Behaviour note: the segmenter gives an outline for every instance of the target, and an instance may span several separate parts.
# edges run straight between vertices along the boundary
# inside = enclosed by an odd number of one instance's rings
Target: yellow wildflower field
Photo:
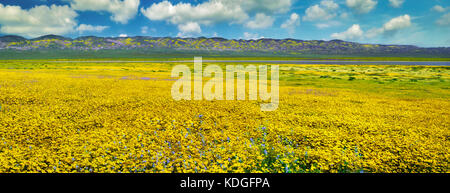
[[[450,100],[450,67],[414,66],[328,65],[280,65],[280,103],[277,111],[265,112],[260,110],[261,101],[176,101],[172,99],[170,88],[176,79],[170,77],[171,69],[176,64],[135,62],[119,63],[110,62],[98,63],[35,61],[2,61],[0,75],[0,172],[115,172],[182,173],[186,172],[275,173],[331,172],[449,172]]]

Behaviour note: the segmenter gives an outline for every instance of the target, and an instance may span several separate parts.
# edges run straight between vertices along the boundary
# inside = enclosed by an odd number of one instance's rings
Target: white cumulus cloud
[[[141,13],[150,20],[157,21],[166,21],[177,26],[186,25],[189,23],[195,23],[199,25],[209,25],[222,22],[227,22],[231,24],[241,24],[249,28],[258,29],[268,27],[272,25],[274,20],[271,15],[278,13],[284,13],[290,10],[294,0],[280,0],[276,1],[272,0],[208,0],[197,4],[185,3],[184,2],[174,3],[164,0],[165,1],[154,3],[150,7],[140,9]],[[251,20],[251,15],[255,16]],[[267,19],[266,21],[262,21],[262,19]]]
[[[288,19],[283,23],[282,23],[280,27],[284,29],[287,29],[290,34],[293,34],[295,30],[296,27],[300,25],[300,17],[297,13],[293,13],[289,16],[291,17]]]
[[[293,0],[209,0],[210,2],[212,1],[221,2],[228,7],[240,7],[247,12],[255,12],[274,13],[284,13],[290,10],[290,8],[293,4]]]
[[[411,26],[411,18],[410,16],[406,14],[407,15],[400,16],[392,19],[386,23],[385,23],[383,27],[384,31],[394,31],[405,28]]]
[[[361,29],[360,25],[356,24],[353,25],[345,31],[340,33],[333,33],[331,36],[332,38],[344,40],[353,40],[362,38],[364,36],[364,32]]]
[[[339,33],[334,33],[330,36],[333,38],[347,40],[352,40],[364,38],[372,38],[380,35],[384,35],[388,36],[392,35],[401,30],[409,27],[412,25],[410,16],[406,14],[392,19],[387,22],[381,27],[379,28],[375,28],[371,29],[366,32],[364,32],[361,28],[359,24],[355,24],[353,25],[347,30],[343,32]]]
[[[139,3],[140,5],[140,0],[69,0],[72,8],[76,10],[83,11],[105,11],[111,13],[111,20],[124,24],[128,23],[130,19],[134,18],[138,11]]]
[[[356,13],[363,14],[367,13],[374,9],[378,2],[373,0],[346,0],[346,5],[354,10]]]
[[[389,0],[390,4],[390,6],[395,7],[393,8],[398,8],[402,6],[402,4],[406,1],[404,0]]]
[[[449,8],[445,8],[440,5],[436,5],[431,9],[437,12],[444,12]]]
[[[110,27],[108,26],[96,26],[85,24],[80,24],[76,29],[79,33],[90,32],[101,32],[106,29]]]
[[[194,36],[200,34],[201,34],[202,31],[200,25],[197,23],[193,22],[189,22],[185,24],[182,24],[178,25],[179,32],[177,36],[180,37],[189,37]]]
[[[263,13],[258,13],[253,20],[248,21],[245,25],[247,27],[253,29],[263,29],[272,26],[275,19],[270,16],[268,16]]]
[[[173,24],[184,24],[190,22],[194,22],[202,24],[210,24],[225,21],[242,22],[248,18],[248,16],[241,7],[235,6],[236,7],[231,7],[219,1],[215,1],[207,2],[201,4],[195,5],[188,3],[179,3],[174,5],[168,1],[164,1],[162,2],[153,4],[149,7],[145,9],[141,7],[141,11],[144,16],[151,20],[162,21],[160,20],[167,21]]]
[[[23,9],[19,6],[4,5],[0,3],[0,32],[6,34],[15,34],[30,37],[35,37],[50,34],[63,35],[74,31],[74,29],[77,25],[77,21],[75,19],[78,15],[75,11],[68,6],[61,6],[53,5],[49,7],[47,6],[36,6],[28,10]]]
[[[300,25],[300,21],[299,17],[300,18],[298,14],[294,13],[292,13],[289,19],[284,22],[281,26],[281,28],[289,28],[293,27],[298,26]]]
[[[319,4],[314,5],[306,9],[305,14],[303,18],[304,21],[309,21],[324,20],[328,20],[334,18],[337,14],[336,12],[340,6],[331,0],[324,0]]]
[[[406,14],[406,15],[399,16],[392,19],[387,22],[380,28],[374,28],[368,31],[367,30],[366,37],[368,38],[372,38],[379,35],[392,35],[396,33],[398,31],[409,27],[412,25],[410,16]]]

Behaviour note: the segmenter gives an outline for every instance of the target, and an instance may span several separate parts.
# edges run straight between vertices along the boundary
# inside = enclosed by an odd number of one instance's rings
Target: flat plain
[[[177,63],[113,62],[102,63],[90,62],[54,62],[46,60],[3,60],[0,67],[0,172],[226,172],[259,172],[280,173],[327,172],[449,172],[450,126],[450,66],[362,65],[314,65],[280,64],[280,104],[278,110],[271,112],[261,112],[259,105],[264,101],[174,101],[169,90],[176,79],[171,77],[171,69]]]

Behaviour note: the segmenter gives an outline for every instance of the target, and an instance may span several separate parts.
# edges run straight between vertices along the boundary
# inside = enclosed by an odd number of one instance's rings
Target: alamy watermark
[[[177,65],[172,70],[171,76],[176,78],[181,77],[172,85],[171,93],[174,100],[236,100],[257,100],[270,101],[270,103],[260,104],[261,111],[273,111],[277,109],[279,104],[279,65],[271,65],[271,69],[270,80],[268,78],[268,70],[267,65],[259,65],[258,68],[252,64],[245,67],[242,65],[226,65],[226,75],[224,83],[223,71],[221,67],[217,65],[208,65],[203,71],[202,57],[194,57],[193,85],[192,81],[191,69],[186,65]],[[203,78],[210,79],[203,85]],[[246,90],[248,84],[248,99]],[[225,98],[224,95],[224,84],[225,86]],[[269,81],[270,81],[270,93],[269,90]],[[248,82],[246,78],[248,73]],[[180,77],[180,72],[183,75]]]

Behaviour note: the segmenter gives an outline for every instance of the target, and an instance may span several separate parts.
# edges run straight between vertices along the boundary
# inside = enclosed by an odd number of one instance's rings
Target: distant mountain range
[[[450,57],[450,47],[429,48],[425,48],[409,45],[394,45],[366,44],[336,40],[327,41],[317,40],[275,39],[242,40],[218,38],[220,37],[208,38],[203,37],[195,38],[152,37],[141,36],[131,37],[105,37],[87,36],[79,37],[74,39],[56,35],[48,35],[32,39],[27,39],[20,36],[8,35],[0,37],[0,51],[25,51],[30,50],[34,51],[39,50],[75,50],[82,51],[105,50],[139,50],[143,51],[162,50],[193,51],[199,51],[220,52],[224,51],[235,52],[258,52],[276,54],[324,54],[347,55],[411,55],[409,56],[420,55],[439,56]]]

